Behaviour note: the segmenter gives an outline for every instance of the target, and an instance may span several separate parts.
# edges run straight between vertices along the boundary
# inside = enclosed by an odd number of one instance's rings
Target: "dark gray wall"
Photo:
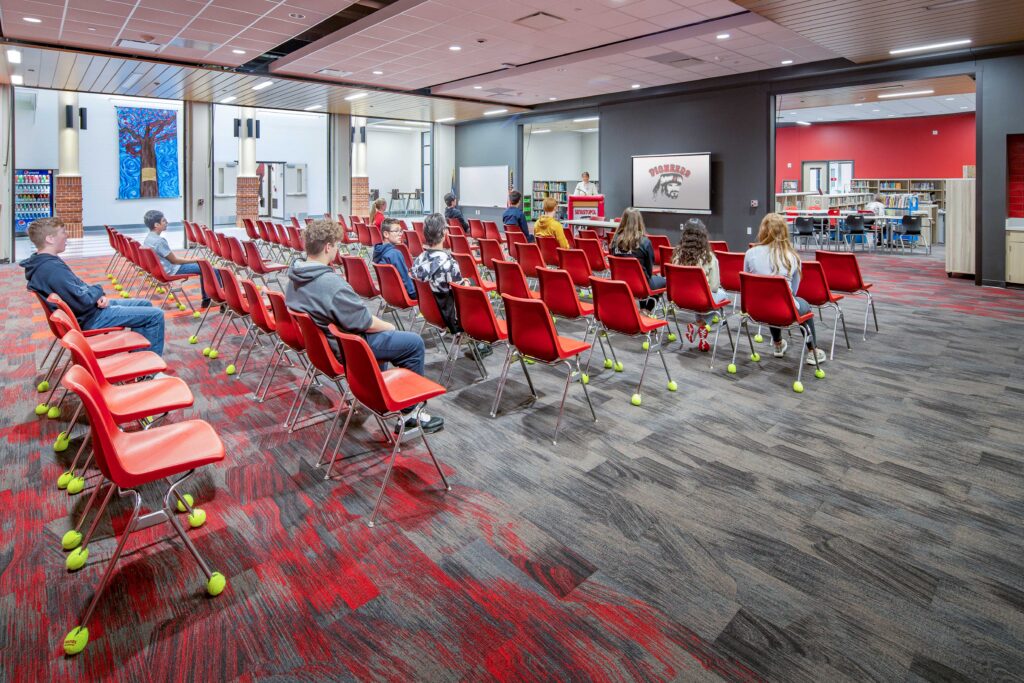
[[[706,222],[713,239],[727,239],[732,249],[744,248],[753,238],[745,230],[750,226],[755,235],[760,218],[774,207],[769,203],[770,98],[765,84],[746,87],[601,106],[599,158],[602,185],[606,198],[606,215],[615,216],[631,204],[631,155],[685,152],[710,152],[712,163],[711,201],[712,215],[697,216]],[[674,242],[680,226],[690,215],[663,213],[644,213],[645,222],[650,229],[670,235]],[[749,202],[757,199],[760,207],[752,209]]]
[[[1007,135],[1024,133],[1024,56],[1018,55],[980,61],[978,73],[978,157],[977,161],[979,217],[977,232],[976,255],[978,266],[977,277],[982,284],[1005,285],[1005,223],[1007,216]]]
[[[458,181],[458,168],[466,166],[492,166],[507,165],[515,174],[515,185],[520,188],[521,184],[517,169],[518,129],[516,116],[499,120],[477,122],[457,126],[455,134],[455,159],[456,185]],[[500,221],[504,209],[462,206],[465,217]],[[443,196],[449,188],[438,188],[439,195]]]

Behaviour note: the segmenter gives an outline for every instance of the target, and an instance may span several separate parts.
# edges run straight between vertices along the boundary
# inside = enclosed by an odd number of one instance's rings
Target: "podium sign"
[[[568,198],[568,217],[570,220],[579,219],[601,219],[604,215],[604,195],[570,195]]]

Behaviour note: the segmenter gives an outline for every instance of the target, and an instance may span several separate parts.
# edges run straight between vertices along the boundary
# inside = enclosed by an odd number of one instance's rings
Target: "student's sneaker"
[[[805,363],[809,365],[815,366],[824,361],[827,360],[827,354],[821,349],[814,349],[812,352],[810,349]]]
[[[492,355],[493,351],[490,345],[482,342],[476,344],[477,352],[481,358]],[[464,353],[464,357],[470,358],[473,356],[472,349],[467,347]]]
[[[444,422],[443,418],[436,416],[432,416],[423,410],[420,414],[419,424],[416,420],[415,415],[411,415],[404,420],[405,426],[404,436],[416,435],[421,428],[425,434],[432,434],[444,428]],[[396,435],[400,432],[401,422],[395,424],[394,433]]]
[[[207,297],[202,299],[200,306],[201,309],[205,309],[211,306],[211,298]]]
[[[692,343],[695,337],[695,333],[697,328],[694,323],[688,323],[687,327],[686,338],[688,342]]]
[[[773,354],[775,358],[780,358],[784,357],[785,353],[788,348],[788,344],[787,340],[783,339],[778,343],[774,345],[774,349]]]
[[[701,325],[698,329],[698,334],[699,340],[698,345],[699,351],[704,352],[710,351],[711,347],[707,340],[708,336],[708,331],[705,325]]]

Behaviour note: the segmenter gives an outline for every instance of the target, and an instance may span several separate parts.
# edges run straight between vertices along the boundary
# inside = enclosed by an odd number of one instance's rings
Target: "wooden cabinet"
[[[946,181],[946,227],[945,260],[947,273],[968,274],[975,274],[975,179],[951,179]]]
[[[1024,231],[1006,231],[1006,281],[1009,283],[1024,284]]]

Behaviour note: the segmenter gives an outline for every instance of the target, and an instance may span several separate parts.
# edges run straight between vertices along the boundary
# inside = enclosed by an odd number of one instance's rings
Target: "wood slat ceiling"
[[[781,110],[795,110],[847,104],[870,103],[901,98],[888,98],[878,99],[878,95],[895,95],[902,92],[910,92],[934,90],[930,97],[957,95],[976,92],[976,82],[969,76],[961,75],[929,79],[896,81],[874,84],[830,89],[783,95],[777,98],[777,107]]]
[[[480,118],[496,105],[441,97],[427,97],[277,77],[259,76],[149,61],[137,58],[104,56],[83,52],[7,44],[4,49],[18,49],[22,56],[21,64],[10,64],[9,60],[0,59],[0,82],[9,83],[14,73],[23,77],[23,86],[106,94],[204,102],[219,102],[230,96],[238,98],[230,104],[272,109],[301,110],[320,105],[316,111],[419,121],[433,121],[454,117],[453,123]],[[274,85],[261,91],[253,91],[252,86],[269,79]],[[365,97],[352,101],[344,98],[357,93],[368,93]],[[507,106],[509,113],[525,112],[527,108]]]
[[[734,0],[737,4],[797,33],[857,63],[869,62],[892,58],[889,50],[970,38],[972,47],[1011,43],[1024,40],[1024,4],[1019,0]]]

